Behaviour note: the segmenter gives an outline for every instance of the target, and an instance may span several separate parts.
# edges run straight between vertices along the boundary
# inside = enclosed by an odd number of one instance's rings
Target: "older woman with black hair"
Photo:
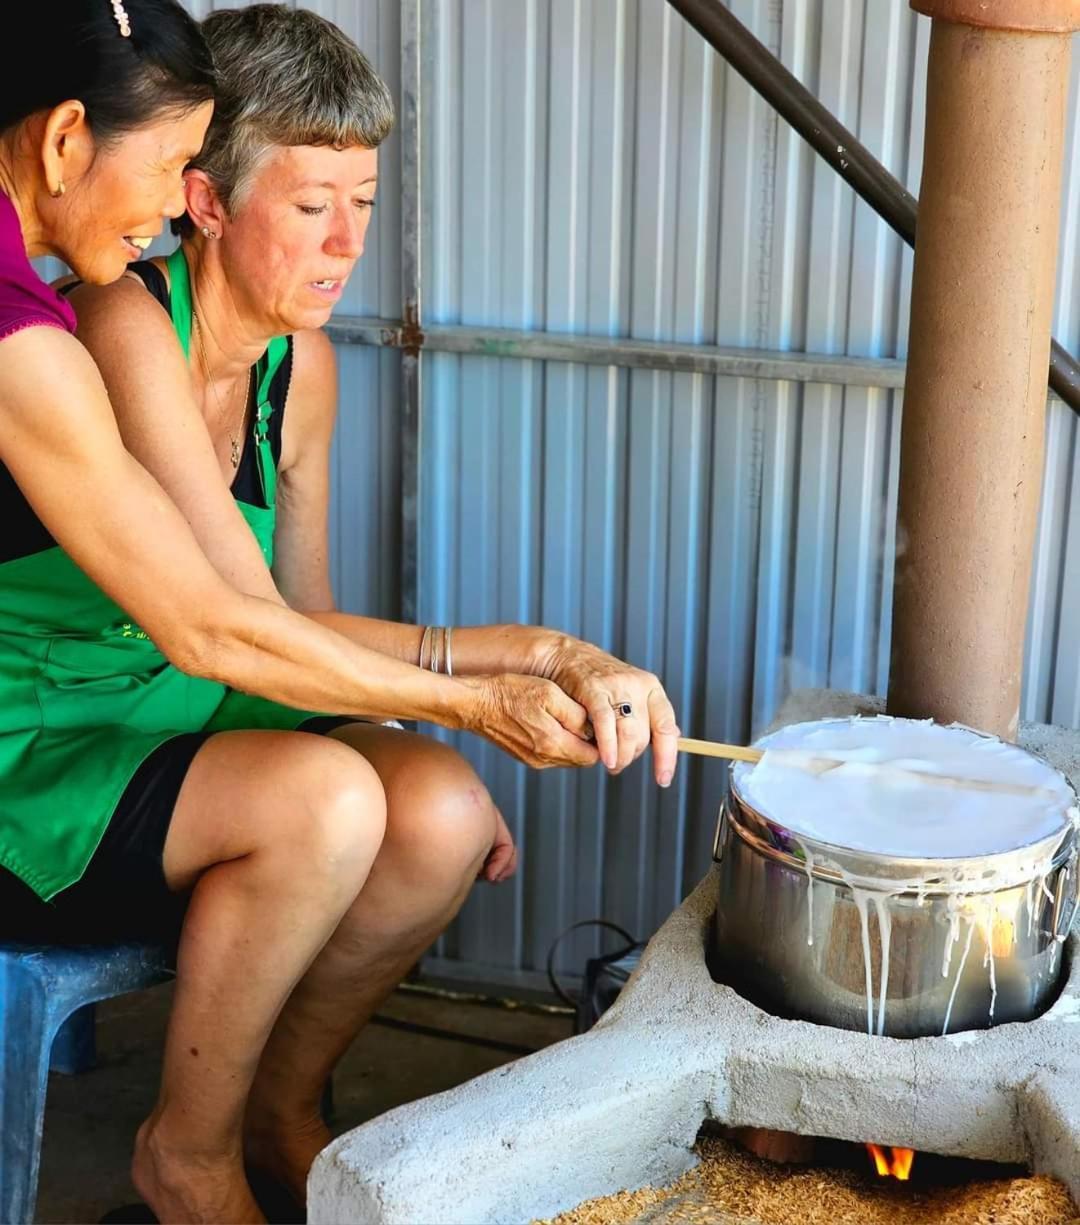
[[[667,786],[674,770],[677,727],[660,681],[584,642],[540,627],[426,628],[339,613],[334,607],[327,568],[328,463],[337,385],[332,347],[321,330],[361,254],[376,193],[379,145],[394,122],[390,95],[358,49],[333,25],[308,11],[263,4],[215,13],[202,24],[218,73],[217,107],[204,148],[186,175],[187,207],[181,246],[170,258],[134,265],[115,286],[75,288],[81,336],[103,372],[124,442],[176,504],[212,565],[230,586],[273,609],[293,609],[383,663],[368,668],[369,715],[417,717],[478,732],[532,764],[603,764],[620,771],[653,744],[657,782]],[[439,742],[372,722],[311,716],[311,708],[350,715],[329,691],[316,706],[307,691],[257,697],[195,679],[169,667],[135,623],[128,628],[142,653],[95,657],[80,680],[90,697],[138,679],[126,724],[143,729],[145,690],[159,688],[169,719],[184,715],[156,750],[157,776],[141,780],[142,816],[112,870],[117,881],[152,863],[142,922],[181,898],[178,975],[159,1102],[139,1133],[133,1172],[136,1184],[162,1219],[246,1219],[241,1155],[303,1197],[310,1162],[330,1137],[318,1111],[321,1089],[337,1060],[380,1002],[456,913],[478,874],[497,881],[513,871],[516,852],[502,817],[467,762]],[[402,671],[441,687],[408,701]]]

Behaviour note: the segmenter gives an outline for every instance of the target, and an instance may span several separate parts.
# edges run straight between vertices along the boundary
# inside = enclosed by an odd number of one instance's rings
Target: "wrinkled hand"
[[[538,676],[507,674],[498,676],[461,678],[461,683],[474,690],[474,703],[466,727],[482,735],[527,765],[537,768],[564,766],[591,766],[598,761],[597,747],[588,739],[589,716],[586,710],[555,683]]]
[[[663,787],[670,785],[675,769],[679,732],[673,708],[659,679],[654,675],[624,662],[593,645],[573,637],[560,635],[554,640],[543,661],[542,673],[585,707],[588,712],[601,761],[613,774],[622,771],[652,744],[656,780]],[[616,707],[628,703],[633,713],[627,717],[616,716]]]
[[[510,878],[516,870],[518,859],[517,849],[514,843],[513,837],[500,812],[496,809],[497,824],[495,836],[489,853],[478,875],[478,879],[483,879],[493,883],[500,883]]]

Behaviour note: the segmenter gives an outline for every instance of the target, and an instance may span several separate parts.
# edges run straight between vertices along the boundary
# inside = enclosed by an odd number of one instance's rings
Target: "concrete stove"
[[[626,989],[593,1030],[454,1089],[392,1111],[339,1138],[318,1157],[309,1180],[309,1221],[397,1225],[528,1221],[569,1209],[586,1199],[649,1184],[668,1184],[696,1163],[692,1147],[703,1120],[905,1147],[942,1154],[1028,1164],[1063,1180],[1080,1204],[1080,940],[1069,937],[1062,992],[1047,1013],[1031,1022],[934,1038],[898,1040],[772,1017],[711,978],[705,959],[717,883],[711,872],[654,936]],[[777,723],[878,710],[880,703],[853,695],[808,691],[789,699]],[[1080,733],[1035,726],[1022,728],[1019,743],[1039,753],[1080,784]]]

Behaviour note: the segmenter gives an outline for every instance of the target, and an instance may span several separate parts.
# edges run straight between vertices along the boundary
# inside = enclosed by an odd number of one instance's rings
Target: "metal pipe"
[[[466,355],[569,362],[756,379],[770,379],[892,389],[904,386],[905,364],[903,360],[668,342],[655,342],[625,338],[450,325],[434,325],[424,328],[419,344],[425,350]],[[418,343],[415,332],[397,320],[334,316],[324,329],[335,343],[410,348]]]
[[[517,982],[507,989],[493,985],[488,991],[472,987],[468,990],[437,985],[424,977],[424,967],[422,963],[420,970],[421,977],[406,979],[395,988],[397,993],[439,1000],[448,1004],[474,1005],[542,1016],[572,1018],[577,1014],[575,1008],[556,1002],[549,1002],[545,999],[526,998],[519,992],[526,991],[537,993],[535,988],[523,987]],[[485,973],[490,974],[490,968],[484,968]],[[470,978],[469,983],[475,983],[476,979]],[[461,964],[455,962],[455,969]],[[513,990],[520,994],[510,994]]]
[[[914,245],[919,202],[805,86],[718,0],[667,0],[778,113],[910,246]],[[1049,385],[1074,412],[1080,413],[1080,364],[1053,339],[1049,363]]]
[[[421,110],[421,31],[420,0],[402,0],[400,11],[401,31],[401,192],[403,331],[400,445],[401,509],[400,615],[406,623],[419,620],[420,550],[419,512],[420,508],[422,405],[422,371],[420,354],[421,286],[422,181],[421,168],[422,115]]]

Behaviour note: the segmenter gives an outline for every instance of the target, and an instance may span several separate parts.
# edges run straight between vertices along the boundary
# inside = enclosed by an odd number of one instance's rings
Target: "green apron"
[[[293,729],[312,714],[235,691],[218,683],[186,675],[169,663],[147,635],[56,546],[0,564],[0,862],[46,900],[81,878],[119,800],[137,768],[156,747],[182,731],[260,728]],[[275,337],[256,366],[257,392],[253,437],[265,506],[238,503],[270,566],[273,557],[276,469],[268,432],[270,383],[287,352],[287,339]],[[192,316],[190,280],[180,249],[168,259],[172,321],[188,357]]]

